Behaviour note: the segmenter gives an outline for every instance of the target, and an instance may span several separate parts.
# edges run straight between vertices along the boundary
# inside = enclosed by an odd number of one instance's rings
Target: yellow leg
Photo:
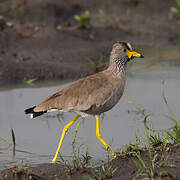
[[[106,148],[114,157],[115,159],[116,157],[115,153],[111,151],[110,147],[108,145],[103,139],[100,133],[99,122],[99,118],[100,117],[96,116],[96,135],[97,137],[102,143]]]
[[[59,144],[55,155],[52,161],[52,163],[56,163],[57,157],[61,147],[64,137],[70,126],[74,123],[75,123],[75,122],[79,117],[79,115],[78,115],[64,127],[63,130]]]

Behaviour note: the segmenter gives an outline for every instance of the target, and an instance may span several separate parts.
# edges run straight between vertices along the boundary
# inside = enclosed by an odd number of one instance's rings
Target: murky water
[[[28,164],[33,164],[46,162],[50,162],[55,152],[63,127],[76,115],[72,113],[65,113],[64,118],[60,116],[59,119],[55,116],[45,116],[34,119],[32,119],[24,114],[24,109],[34,105],[46,97],[68,85],[69,83],[43,88],[20,88],[0,91],[0,137],[4,138],[12,144],[11,135],[11,127],[14,130],[16,138],[16,149],[15,157],[13,157],[12,145],[8,148],[8,142],[0,142],[0,169],[1,169],[12,164],[20,164],[23,159],[23,165]],[[134,140],[134,135],[139,129],[139,134],[142,136],[144,129],[143,119],[133,113],[128,114],[128,110],[131,110],[139,104],[143,105],[148,112],[168,114],[168,110],[163,102],[161,92],[162,80],[165,80],[165,91],[168,101],[177,117],[180,117],[180,113],[179,109],[180,105],[180,98],[179,94],[180,90],[180,68],[176,66],[170,65],[170,63],[148,63],[138,61],[131,68],[128,75],[126,87],[124,95],[118,104],[111,110],[105,114],[104,119],[101,123],[101,132],[104,138],[107,142],[111,142],[113,138],[112,150],[115,150],[124,145]],[[95,118],[89,117],[84,120],[80,118],[81,121],[78,135],[80,144],[84,144],[82,151],[83,154],[87,146],[92,157],[96,160],[102,159],[105,155],[105,151],[102,149],[101,144],[97,139],[95,134]],[[67,158],[71,155],[72,149],[72,132],[75,128],[71,128],[66,136],[62,146],[61,153],[63,157]],[[159,116],[157,119],[154,119],[153,124],[154,128],[159,129],[171,127],[174,124],[169,120]]]

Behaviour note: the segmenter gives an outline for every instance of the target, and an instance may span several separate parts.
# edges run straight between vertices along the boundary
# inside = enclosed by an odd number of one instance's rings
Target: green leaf
[[[175,14],[179,13],[178,12],[177,8],[173,7],[171,7],[171,12]]]
[[[80,22],[80,16],[76,15],[74,15],[74,17],[76,20]]]
[[[27,84],[32,86],[33,84],[34,86],[34,82],[38,79],[37,78],[33,78],[31,79],[26,81]]]

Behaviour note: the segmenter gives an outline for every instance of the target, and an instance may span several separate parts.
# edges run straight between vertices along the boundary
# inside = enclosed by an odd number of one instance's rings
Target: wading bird
[[[74,119],[67,124],[63,129],[59,144],[55,155],[51,163],[55,163],[63,141],[65,135],[71,125],[81,116],[87,116],[91,115],[96,117],[96,136],[104,145],[111,154],[116,158],[116,154],[112,151],[108,145],[103,139],[100,133],[99,122],[99,115],[109,110],[118,103],[123,93],[126,79],[126,71],[127,63],[135,58],[142,58],[144,56],[132,50],[132,46],[128,43],[122,42],[118,42],[113,45],[109,61],[109,65],[107,69],[98,73],[86,77],[76,81],[67,87],[47,98],[39,104],[35,106],[25,110],[25,114],[31,114],[31,118],[37,117],[47,112],[55,111],[70,112],[74,112],[77,114]]]

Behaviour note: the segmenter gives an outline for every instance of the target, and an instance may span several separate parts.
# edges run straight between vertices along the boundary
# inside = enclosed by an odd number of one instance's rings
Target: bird
[[[77,115],[68,124],[64,126],[62,133],[56,152],[52,161],[52,163],[56,163],[59,152],[65,135],[68,130],[76,121],[80,116],[84,117],[89,116],[95,117],[96,121],[96,135],[97,137],[111,154],[115,158],[118,156],[113,152],[109,146],[104,140],[100,132],[100,128],[99,124],[100,114],[110,110],[115,106],[123,95],[126,79],[127,64],[135,58],[143,58],[144,56],[137,52],[133,51],[131,44],[127,42],[117,42],[113,44],[109,59],[109,64],[107,69],[89,76],[85,77],[74,82],[72,84],[65,88],[48,97],[44,100],[38,104],[32,107],[25,110],[25,114],[30,114],[32,119],[42,115],[47,112],[57,111],[66,112],[73,112]]]

